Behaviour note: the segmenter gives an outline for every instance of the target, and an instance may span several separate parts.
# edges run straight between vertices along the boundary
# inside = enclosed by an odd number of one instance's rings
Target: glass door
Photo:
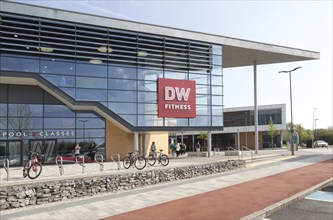
[[[54,164],[55,162],[55,158],[57,154],[57,147],[56,149],[57,144],[57,140],[55,139],[49,139],[35,140],[35,139],[29,141],[29,151],[37,152],[44,155],[44,161],[42,161],[43,163],[48,164]]]
[[[6,159],[10,160],[9,161],[9,165],[12,166],[18,166],[22,165],[22,161],[23,157],[22,152],[22,141],[17,140],[13,141],[6,140],[2,140],[1,142],[0,140],[0,158],[1,168],[3,165],[3,161]]]

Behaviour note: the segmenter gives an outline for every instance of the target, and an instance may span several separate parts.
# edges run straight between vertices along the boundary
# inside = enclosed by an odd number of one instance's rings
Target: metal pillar
[[[237,137],[237,149],[239,152],[240,148],[240,133],[238,128]]]
[[[255,135],[255,154],[258,154],[258,148],[259,150],[258,141],[258,114],[257,97],[257,65],[255,61],[254,64],[254,97],[254,117]]]
[[[208,144],[207,149],[208,153],[208,157],[211,157],[212,156],[212,152],[211,139],[211,131],[208,131],[207,134],[207,146]]]
[[[134,151],[138,151],[139,149],[139,137],[138,132],[134,132]]]

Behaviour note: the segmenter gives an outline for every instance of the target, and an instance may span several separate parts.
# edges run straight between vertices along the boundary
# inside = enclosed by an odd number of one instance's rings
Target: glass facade
[[[49,94],[38,87],[34,86],[11,85],[1,84],[0,114],[0,159],[7,157],[11,160],[11,165],[21,165],[27,160],[26,156],[30,150],[45,154],[45,163],[55,164],[55,156],[60,155],[67,157],[72,157],[71,153],[74,148],[75,143],[79,143],[82,148],[80,153],[86,157],[86,162],[93,161],[93,153],[100,153],[105,157],[105,119],[99,117],[92,112],[73,111]]]
[[[77,101],[91,101],[100,103],[122,118],[132,126],[154,130],[154,127],[180,127],[189,129],[195,127],[223,127],[223,83],[222,60],[222,46],[207,43],[115,29],[41,18],[1,13],[1,73],[9,74],[15,72],[36,74],[42,77],[70,96]],[[157,110],[157,78],[192,80],[196,81],[196,101],[197,117],[193,119],[158,118]],[[71,129],[76,122],[66,121],[65,129]],[[47,124],[61,123],[56,119],[48,119]],[[34,126],[40,126],[47,121],[39,121],[35,119]],[[60,107],[50,107],[50,112],[58,111]],[[69,114],[64,111],[64,115]]]

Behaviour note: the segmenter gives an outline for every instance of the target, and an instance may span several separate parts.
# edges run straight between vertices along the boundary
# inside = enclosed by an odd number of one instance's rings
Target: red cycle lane
[[[120,220],[131,219],[135,220],[152,219],[170,219],[174,220],[178,219],[191,220],[221,220],[238,219],[251,214],[292,196],[333,177],[333,159],[329,160],[288,171],[262,178],[227,187],[212,191],[152,206],[105,218],[103,220]]]

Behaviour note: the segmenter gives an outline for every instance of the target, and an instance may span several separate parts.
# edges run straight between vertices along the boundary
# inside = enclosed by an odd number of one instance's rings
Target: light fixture
[[[38,50],[42,52],[45,52],[50,53],[54,51],[54,48],[48,47],[37,47]]]
[[[90,63],[95,64],[101,64],[104,62],[101,60],[96,59],[93,59],[89,60]]]
[[[98,47],[98,51],[102,53],[111,53],[113,51],[111,47],[101,46],[102,47]]]
[[[144,57],[148,56],[148,53],[145,51],[138,51],[138,56],[140,57]]]
[[[16,38],[18,38],[18,35],[14,34],[16,35],[12,35]]]

